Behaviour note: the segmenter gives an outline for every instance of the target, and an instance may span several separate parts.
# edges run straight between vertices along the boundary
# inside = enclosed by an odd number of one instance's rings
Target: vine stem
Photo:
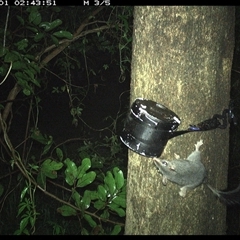
[[[5,122],[7,118],[10,112],[11,112],[13,101],[21,90],[23,89],[16,83],[12,89],[9,93],[8,98],[7,96],[7,101],[11,101],[9,102],[7,102],[3,111],[3,115],[2,117]],[[60,45],[53,51],[47,56],[44,58],[40,64],[40,69],[42,68],[50,61],[61,52],[68,46],[70,45],[72,41],[68,41],[64,42]],[[96,10],[91,13],[81,24],[78,28],[73,35],[73,37],[76,41],[81,36],[80,34],[83,30],[89,23],[93,16],[97,15],[100,11],[104,9],[104,7],[102,6],[97,8],[96,9]],[[2,128],[0,125],[0,133],[2,132]],[[89,29],[88,33],[91,33]],[[35,58],[38,59],[39,57]]]
[[[18,168],[27,180],[37,188],[45,194],[54,199],[57,200],[57,201],[69,206],[77,211],[82,212],[82,210],[68,202],[65,201],[52,194],[44,189],[39,185],[37,183],[35,180],[25,167],[20,157],[16,152],[9,138],[6,130],[7,128],[6,124],[3,119],[1,113],[0,114],[0,124],[2,128],[3,132],[4,140],[10,151],[12,155],[11,157],[12,157],[13,162]],[[103,219],[95,214],[88,211],[84,211],[84,213],[96,218],[100,221]],[[104,221],[111,223],[121,225],[119,226],[124,226],[125,224],[118,222],[113,221],[108,219],[104,219]]]

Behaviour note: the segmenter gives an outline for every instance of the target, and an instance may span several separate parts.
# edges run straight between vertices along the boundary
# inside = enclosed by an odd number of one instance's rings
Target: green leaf
[[[8,52],[5,56],[4,58],[4,62],[13,62],[18,60],[19,58],[19,57],[16,53],[12,52]]]
[[[21,202],[23,203],[20,203],[18,207],[19,207],[17,217],[21,214],[24,209],[27,208],[28,204],[24,203],[26,202]]]
[[[49,150],[52,144],[53,144],[53,140],[52,136],[48,136],[45,134],[43,135],[37,128],[32,130],[31,138],[45,145],[45,147],[44,147],[42,155],[46,154]]]
[[[91,216],[87,214],[84,214],[84,218],[89,224],[92,228],[96,227],[97,225],[97,223],[93,220]]]
[[[89,231],[88,233],[87,229],[83,228],[81,230],[81,235],[89,235]]]
[[[28,85],[29,77],[25,74],[22,73],[24,72],[16,72],[15,75],[16,79],[17,77],[18,82],[22,84],[23,86],[27,88],[26,86]]]
[[[96,173],[94,171],[90,171],[92,172],[89,172],[83,175],[81,179],[79,179],[77,183],[77,187],[84,187],[88,185],[94,181],[96,176]]]
[[[54,8],[50,9],[54,12],[59,12],[63,10],[63,11],[65,10],[61,7],[58,7],[54,6]]]
[[[7,48],[2,46],[0,46],[0,57],[3,57],[7,52]]]
[[[84,209],[88,209],[90,206],[91,200],[90,191],[87,191],[87,189],[84,193],[83,197],[81,201],[82,205],[84,208]]]
[[[26,26],[26,28],[35,33],[38,33],[38,29],[34,27]]]
[[[89,158],[84,158],[82,161],[81,165],[78,167],[78,173],[77,177],[78,179],[82,178],[82,177],[91,166],[91,162]]]
[[[21,233],[19,229],[17,230],[12,234],[15,235],[21,235]]]
[[[81,195],[76,191],[74,191],[74,193],[72,195],[73,200],[75,201],[75,205],[79,208],[81,208],[82,204],[81,203]]]
[[[44,136],[40,131],[40,130],[36,128],[37,129],[33,129],[32,131],[31,138],[39,142],[40,142],[40,143],[45,145],[50,143],[49,141],[52,139],[48,136],[44,134]]]
[[[25,69],[23,73],[28,77],[31,79],[35,77],[34,76],[36,72],[32,69]]]
[[[45,31],[49,31],[49,29],[52,30],[50,29],[51,23],[49,22],[41,22],[43,23],[39,24],[39,27],[41,27],[45,29]]]
[[[23,93],[27,96],[30,96],[31,95],[31,91],[28,89],[23,89]]]
[[[20,223],[20,231],[23,232],[23,231],[26,227],[29,221],[29,216],[24,218],[23,218]]]
[[[5,76],[7,72],[7,70],[6,66],[1,66],[0,69],[0,74],[1,76]]]
[[[110,234],[111,235],[118,235],[119,234],[121,230],[121,226],[119,225],[115,225],[113,229]]]
[[[126,199],[118,196],[116,197],[111,201],[114,203],[124,208],[126,208]]]
[[[56,152],[57,156],[61,162],[63,159],[63,153],[61,149],[60,148],[56,148]]]
[[[31,70],[37,73],[40,73],[40,69],[38,65],[34,62],[30,62],[32,63],[28,64],[28,69],[33,69]],[[25,56],[30,58],[32,56]]]
[[[67,205],[63,205],[63,206],[57,209],[57,213],[58,212],[63,216],[75,216],[77,215],[77,211],[71,207]]]
[[[42,155],[44,155],[48,152],[51,147],[53,143],[53,139],[52,136],[49,136],[49,139],[43,150],[43,151]]]
[[[53,35],[59,38],[66,38],[70,40],[74,37],[73,36],[70,32],[66,31],[61,31],[63,30],[56,32],[53,33]]]
[[[24,25],[24,20],[21,16],[17,15],[16,17],[19,21],[21,24],[22,25]]]
[[[77,168],[75,163],[68,158],[63,162],[67,165],[67,167],[65,171],[65,181],[71,186],[73,185],[75,180],[77,176]]]
[[[126,199],[126,183],[122,189],[122,191],[118,193],[118,196],[122,198]]]
[[[25,54],[24,56],[24,60],[26,60],[29,66],[30,65],[34,65],[32,64],[36,65],[36,63],[32,62],[29,61],[35,61],[35,59],[34,55],[29,54]]]
[[[57,46],[59,45],[59,42],[57,38],[51,35],[51,38],[54,44]]]
[[[29,69],[25,69],[24,72],[28,79],[29,80],[36,85],[36,86],[41,87],[40,83],[38,81],[35,77],[36,72],[35,69],[31,68],[27,68]]]
[[[31,217],[30,216],[29,220],[31,227],[34,227],[35,223],[35,218]]]
[[[126,213],[125,214],[125,210],[121,208],[116,204],[112,202],[109,206],[109,207],[111,210],[116,212],[119,216],[120,217],[124,217]]]
[[[30,81],[35,85],[40,88],[41,86],[38,80],[34,77],[29,79],[31,80]]]
[[[48,32],[62,24],[62,21],[59,19],[57,19],[52,22],[41,22],[43,23],[39,24],[39,27],[45,28],[43,29],[47,32]]]
[[[42,172],[40,170],[37,176],[37,182],[40,187],[44,189],[46,189],[46,175]]]
[[[123,173],[118,167],[114,167],[113,170],[114,177],[116,185],[117,190],[119,190],[123,187],[124,183],[124,178]]]
[[[36,42],[39,42],[45,35],[46,34],[37,32],[34,38],[35,43]]]
[[[98,188],[97,193],[98,191],[98,195],[100,200],[105,201],[107,200],[107,190],[101,185],[99,185]]]
[[[89,196],[91,200],[95,200],[100,198],[99,197],[97,191],[84,190],[86,191],[83,193]]]
[[[106,174],[106,177],[105,175],[104,181],[108,188],[109,193],[112,195],[114,195],[114,194],[116,190],[116,186],[115,181],[111,172],[109,170]]]
[[[109,219],[110,215],[108,209],[104,209],[103,213],[99,216],[104,220],[105,219]]]
[[[21,70],[25,68],[26,68],[26,64],[22,61],[15,61],[14,63],[13,61],[12,69],[15,70]]]
[[[28,39],[23,39],[18,42],[14,44],[17,46],[18,50],[22,50],[26,48],[28,45]]]
[[[100,200],[96,200],[98,201],[94,202],[94,208],[98,209],[96,210],[104,209],[106,207],[106,203]]]
[[[57,177],[57,173],[56,171],[61,169],[63,165],[63,163],[59,162],[57,162],[51,159],[46,159],[48,160],[45,160],[41,166],[41,172],[43,173],[48,177],[52,179],[58,178]]]
[[[29,15],[29,19],[28,17],[29,22],[35,24],[33,25],[37,25],[40,24],[42,19],[41,16],[41,15],[38,11],[34,10],[35,11],[31,11]]]
[[[39,167],[38,165],[28,163],[30,164],[28,164],[33,170],[38,171]],[[35,159],[35,158],[34,157],[34,159]]]
[[[25,228],[22,232],[23,233],[26,235],[30,235],[29,231],[27,231],[29,230]]]
[[[97,191],[95,191],[85,190],[84,195],[87,194],[85,195],[89,196],[91,200],[95,200],[99,198],[98,197]]]
[[[45,169],[45,166],[47,170],[48,169],[50,171],[56,170],[60,170],[62,168],[63,164],[63,163],[55,161],[51,159],[48,159],[44,161],[42,165],[42,169],[44,167]]]
[[[28,186],[26,186],[22,191],[20,197],[21,201],[22,201],[25,195],[28,190]]]

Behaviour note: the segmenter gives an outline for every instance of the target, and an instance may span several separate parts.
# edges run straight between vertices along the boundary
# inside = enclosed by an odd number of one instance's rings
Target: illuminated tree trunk
[[[186,6],[171,6],[161,7],[145,6],[143,7],[135,7],[134,16],[133,51],[132,57],[131,102],[140,97],[161,103],[176,113],[181,119],[181,124],[177,130],[187,129],[190,124],[195,124],[212,117],[216,113],[221,113],[224,108],[228,107],[230,95],[230,78],[234,44],[234,7]],[[127,197],[127,210],[125,234],[224,234],[226,230],[226,207],[215,198],[210,190],[204,184],[187,193],[185,198],[179,196],[179,186],[173,183],[163,186],[161,175],[157,171],[151,158],[143,157],[129,150]],[[185,158],[194,150],[194,145],[198,140],[203,139],[202,154],[202,161],[208,171],[208,183],[219,189],[224,189],[227,185],[229,131],[220,129],[203,132],[189,133],[169,140],[161,157],[165,159],[174,159],[174,152]]]

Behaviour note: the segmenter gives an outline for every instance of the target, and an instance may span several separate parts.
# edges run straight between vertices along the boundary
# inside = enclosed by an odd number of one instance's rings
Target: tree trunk
[[[230,78],[234,44],[234,7],[205,6],[201,7],[187,6],[153,7],[146,6],[134,8],[134,22],[131,91],[131,102],[140,97],[161,103],[176,113],[182,120],[178,130],[186,129],[190,126],[210,118],[216,113],[221,114],[222,110],[228,107],[230,96]],[[188,192],[185,198],[179,196],[179,186],[169,182],[166,187],[162,183],[162,176],[158,174],[151,158],[146,158],[129,150],[127,197],[127,210],[125,234],[226,234],[226,207],[216,199],[210,190],[203,184],[193,190]],[[198,140],[203,139],[202,154],[202,161],[208,172],[208,183],[219,190],[227,187],[229,128],[202,132],[190,133],[170,139],[167,144],[160,158],[174,160],[174,153],[180,154],[181,158],[185,158],[195,149],[194,145]]]

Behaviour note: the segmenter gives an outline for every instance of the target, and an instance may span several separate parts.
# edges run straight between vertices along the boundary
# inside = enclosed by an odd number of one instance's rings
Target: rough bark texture
[[[131,91],[131,103],[136,98],[140,97],[156,101],[166,106],[175,112],[182,120],[178,130],[185,129],[191,124],[195,124],[211,117],[216,113],[221,113],[224,108],[228,107],[230,87],[230,78],[234,44],[234,7],[193,7],[181,6],[155,7],[145,6],[143,7],[135,7],[134,22]],[[129,150],[127,198],[127,210],[125,234],[226,234],[226,207],[218,201],[204,184],[192,191],[188,192],[185,198],[180,197],[178,193],[180,187],[170,182],[166,187],[162,185],[161,178],[153,164],[152,159],[143,157]],[[174,152],[186,158],[194,149],[194,145],[198,140],[203,139],[204,144],[201,148],[202,152],[202,160],[208,172],[208,182],[214,187],[221,189],[227,188],[228,147],[229,137],[229,130],[216,129],[211,131],[193,133],[189,133],[169,140],[161,158],[168,159],[174,159]]]

